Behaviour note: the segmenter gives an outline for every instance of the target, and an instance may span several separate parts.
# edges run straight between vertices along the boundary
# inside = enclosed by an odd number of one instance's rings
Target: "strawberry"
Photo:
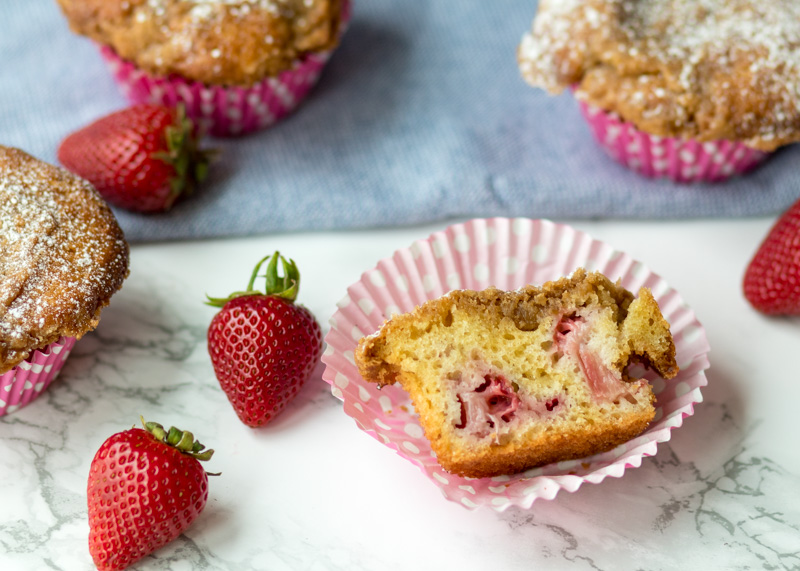
[[[743,287],[745,296],[754,308],[763,313],[773,315],[779,314],[800,315],[800,200],[798,200],[778,219],[760,246],[747,268],[744,278]]]
[[[65,167],[91,182],[102,196],[110,203],[126,209],[141,212],[157,212],[169,209],[180,195],[190,193],[195,183],[200,182],[206,177],[210,153],[198,149],[194,125],[185,115],[182,107],[174,108],[153,104],[139,104],[108,115],[73,133],[63,140],[58,150],[58,158]]]
[[[167,431],[159,424],[142,420],[144,429],[135,428],[112,435],[100,447],[91,463],[87,490],[89,523],[89,549],[97,568],[103,571],[123,569],[175,539],[192,523],[205,507],[208,493],[207,475],[198,460],[209,460],[214,450],[205,450],[203,445],[195,441],[192,434],[172,427]]]
[[[251,427],[261,426],[271,421],[299,391],[312,372],[320,356],[322,345],[321,328],[309,309],[294,303],[299,289],[299,272],[295,263],[276,252],[271,256],[267,256],[257,264],[245,291],[233,293],[227,298],[208,298],[207,304],[222,308],[213,318],[208,331],[208,348],[214,370],[220,384],[242,422]],[[266,294],[253,289],[256,277],[263,263],[268,260],[266,276]],[[283,266],[283,278],[278,276],[278,260]]]

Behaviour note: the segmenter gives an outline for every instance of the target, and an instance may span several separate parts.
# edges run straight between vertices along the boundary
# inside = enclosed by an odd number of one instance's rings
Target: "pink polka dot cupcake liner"
[[[530,508],[537,499],[553,500],[561,489],[574,492],[585,483],[598,484],[608,477],[621,477],[628,468],[639,467],[645,457],[656,455],[658,443],[666,442],[702,400],[701,388],[707,385],[708,344],[704,328],[679,293],[642,263],[572,227],[544,220],[495,218],[474,220],[453,225],[394,253],[363,274],[357,283],[351,284],[332,317],[322,360],[326,366],[322,377],[331,387],[332,395],[342,400],[344,413],[353,418],[358,428],[418,467],[446,498],[472,510],[484,506],[500,512],[510,507]],[[479,479],[465,478],[448,473],[439,465],[406,392],[395,386],[377,387],[361,378],[353,357],[360,337],[373,333],[393,314],[411,311],[416,306],[455,289],[482,289],[492,286],[511,291],[528,284],[540,284],[572,273],[578,267],[599,271],[635,293],[643,286],[651,289],[672,329],[680,372],[674,379],[665,381],[650,371],[642,371],[657,396],[655,419],[644,433],[608,452],[577,460],[556,463],[513,475]]]
[[[148,74],[130,62],[119,57],[114,50],[107,46],[100,46],[100,52],[125,96],[131,103],[150,103],[170,106],[183,105],[187,114],[205,133],[222,137],[242,135],[270,127],[293,112],[308,95],[316,84],[333,50],[308,55],[296,61],[292,68],[249,87],[208,85],[200,82],[189,80],[177,75],[159,76]],[[347,1],[342,6],[341,34],[345,30],[350,17],[351,3]]]
[[[52,343],[44,348],[36,351],[24,361],[9,371],[0,376],[0,417],[11,413],[33,402],[52,382],[59,374],[76,341],[74,337],[62,337],[56,342]]]
[[[652,178],[666,178],[680,183],[717,182],[748,172],[763,162],[770,154],[749,147],[739,142],[725,141],[700,142],[696,140],[654,136],[639,130],[633,125],[620,119],[616,114],[607,112],[579,100],[580,109],[596,140],[609,156],[626,167],[644,176]]]

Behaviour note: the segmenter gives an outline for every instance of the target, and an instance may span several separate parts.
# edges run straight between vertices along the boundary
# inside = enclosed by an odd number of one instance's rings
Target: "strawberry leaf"
[[[228,301],[240,297],[254,295],[264,295],[277,297],[293,303],[296,299],[299,291],[300,274],[296,264],[293,260],[283,257],[277,250],[274,254],[266,256],[259,261],[255,267],[245,290],[235,292],[224,298],[207,296],[205,304],[216,307],[223,307]],[[255,282],[259,275],[261,268],[266,261],[267,263],[263,276],[265,280],[265,288],[263,292],[255,289]],[[278,263],[281,263],[282,275],[278,271]]]
[[[206,461],[210,459],[214,453],[213,449],[206,450],[204,445],[194,439],[193,433],[187,431],[183,431],[173,426],[168,431],[160,424],[152,421],[147,422],[140,416],[141,422],[145,430],[151,434],[159,441],[174,448],[187,455],[201,461]]]
[[[208,174],[210,161],[216,156],[216,151],[198,148],[198,139],[195,135],[196,131],[194,124],[186,115],[184,105],[177,105],[175,113],[175,124],[165,127],[164,134],[167,150],[153,153],[152,157],[165,162],[173,168],[175,175],[170,180],[170,206],[179,196],[192,194],[196,185],[204,181]]]

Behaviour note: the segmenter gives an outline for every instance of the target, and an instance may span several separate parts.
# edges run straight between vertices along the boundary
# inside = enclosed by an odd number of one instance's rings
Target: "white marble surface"
[[[572,225],[648,264],[682,294],[706,328],[711,349],[705,401],[657,454],[623,476],[534,503],[530,510],[470,510],[444,499],[418,469],[356,428],[321,378],[321,366],[293,404],[271,425],[254,431],[239,422],[217,384],[206,350],[205,331],[215,310],[202,304],[205,294],[221,295],[245,285],[255,261],[278,248],[299,263],[303,277],[299,300],[316,314],[324,328],[347,287],[381,258],[447,225],[359,232],[270,235],[248,239],[134,246],[131,276],[104,313],[99,328],[78,343],[60,378],[36,402],[0,420],[0,570],[93,569],[87,546],[86,480],[92,455],[106,437],[137,423],[139,416],[188,429],[216,452],[206,470],[223,473],[211,479],[208,506],[186,535],[139,563],[135,569],[401,570],[422,569],[800,569],[800,451],[795,424],[800,397],[800,319],[766,319],[749,308],[740,292],[743,269],[772,220],[747,220],[676,222],[576,222]]]

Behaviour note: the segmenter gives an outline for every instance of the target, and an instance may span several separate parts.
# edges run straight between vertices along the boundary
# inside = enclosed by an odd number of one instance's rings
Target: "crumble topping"
[[[531,31],[523,37],[518,54],[521,72],[529,83],[555,93],[574,86],[577,95],[595,106],[616,113],[649,133],[662,136],[681,136],[707,140],[718,139],[739,140],[765,151],[800,139],[800,4],[792,0],[606,0],[542,0]]]
[[[100,310],[120,286],[128,271],[128,246],[111,212],[90,184],[63,170],[41,162],[20,151],[0,146],[0,372],[10,369],[35,350],[55,341],[62,335],[79,337],[96,325]]]

